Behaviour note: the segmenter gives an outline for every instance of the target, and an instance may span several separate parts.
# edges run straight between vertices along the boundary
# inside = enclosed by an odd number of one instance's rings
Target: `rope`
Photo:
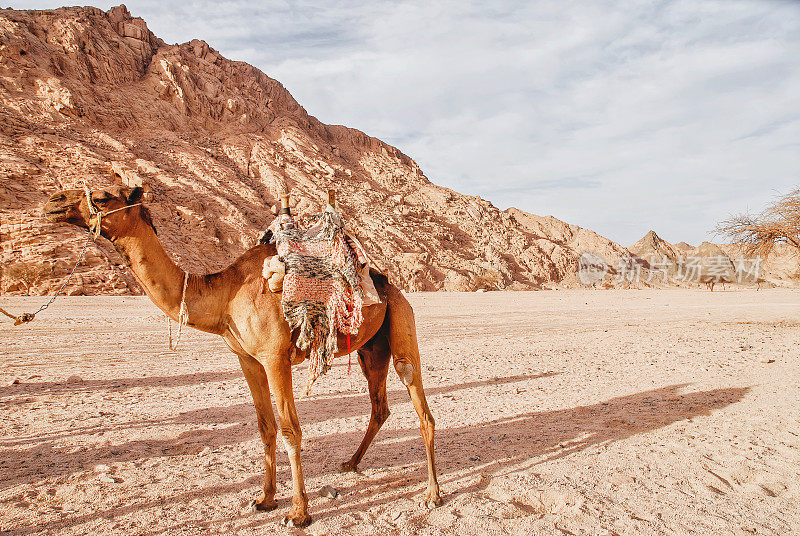
[[[15,326],[32,321],[38,313],[48,308],[63,291],[70,281],[83,259],[88,246],[92,239],[92,232],[90,231],[87,235],[87,239],[80,253],[79,258],[66,279],[48,301],[42,305],[33,313],[24,313],[19,316],[15,316],[1,308],[0,307],[0,312],[15,320],[14,324]]]
[[[24,313],[20,316],[16,316],[10,313],[4,309],[0,307],[0,313],[1,313],[15,321],[14,324],[15,326],[19,325],[24,322],[27,322],[33,319],[33,316],[29,313]]]
[[[88,186],[86,182],[81,179],[78,183],[83,189],[85,193],[90,214],[95,215],[99,213],[98,209],[97,209],[92,200],[91,191]]]
[[[169,334],[169,347],[171,351],[177,351],[178,345],[179,345],[182,333],[182,327],[188,323],[188,312],[185,300],[185,296],[188,283],[188,273],[184,271],[184,276],[178,320],[179,326],[177,338],[174,345],[172,335],[171,320],[169,316],[166,317],[168,322]]]
[[[142,203],[137,203],[128,205],[106,212],[98,211],[94,213],[94,217],[89,219],[89,227],[95,238],[99,237],[102,231],[101,227],[102,223],[102,218],[111,214],[137,206],[142,205]]]
[[[347,370],[348,376],[351,372],[352,356],[351,343],[350,334],[349,331],[346,335],[347,340],[348,360],[348,368]]]

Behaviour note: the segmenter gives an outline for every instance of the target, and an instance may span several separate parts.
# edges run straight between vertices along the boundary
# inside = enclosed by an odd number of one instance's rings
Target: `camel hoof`
[[[352,472],[357,472],[357,466],[350,461],[347,461],[342,463],[339,468],[339,472],[341,473]]]
[[[272,500],[268,500],[265,498],[257,502],[255,499],[251,500],[249,504],[249,508],[252,512],[261,511],[270,511],[275,509],[278,505],[277,501],[273,499]]]
[[[285,526],[289,528],[300,528],[308,526],[311,522],[311,517],[306,514],[304,515],[292,515],[284,517],[281,523]]]
[[[441,506],[443,502],[438,492],[434,493],[428,493],[426,497],[420,505],[429,509],[434,509]]]

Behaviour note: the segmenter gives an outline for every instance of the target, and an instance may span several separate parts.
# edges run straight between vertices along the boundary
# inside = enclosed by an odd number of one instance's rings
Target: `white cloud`
[[[706,232],[732,212],[759,208],[774,195],[798,184],[800,169],[800,3],[787,1],[695,0],[607,2],[583,1],[495,2],[428,1],[376,2],[366,0],[336,3],[212,1],[179,2],[145,0],[127,2],[131,12],[146,19],[152,31],[170,43],[202,38],[232,59],[248,61],[282,82],[302,105],[324,122],[350,125],[393,144],[417,160],[431,180],[463,192],[481,195],[503,208],[511,205],[586,226],[628,245],[652,228],[669,240],[697,242],[709,238]],[[19,2],[14,7],[55,7],[44,2]]]

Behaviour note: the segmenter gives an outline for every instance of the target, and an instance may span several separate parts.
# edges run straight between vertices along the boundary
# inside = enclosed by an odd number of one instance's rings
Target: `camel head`
[[[152,227],[148,209],[141,205],[144,193],[141,187],[128,188],[121,186],[116,186],[103,189],[91,191],[91,202],[101,214],[101,234],[107,238],[119,235],[122,230],[130,226],[138,219],[143,219]],[[45,205],[43,211],[46,218],[50,221],[56,223],[68,223],[86,229],[90,228],[90,222],[95,218],[91,212],[85,189],[70,189],[60,191],[53,195]]]

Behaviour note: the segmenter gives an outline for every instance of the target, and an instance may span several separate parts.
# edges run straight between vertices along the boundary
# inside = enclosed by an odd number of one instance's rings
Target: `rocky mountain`
[[[666,260],[673,263],[676,262],[679,256],[674,246],[660,238],[653,230],[650,230],[643,238],[628,248],[631,253],[639,258],[647,260],[660,261]]]
[[[377,139],[348,127],[323,124],[304,110],[280,83],[247,63],[228,60],[202,40],[170,46],[150,32],[145,22],[120,5],[106,12],[92,7],[34,11],[0,10],[0,256],[4,269],[0,292],[45,294],[61,283],[75,261],[86,234],[75,228],[49,225],[40,215],[40,207],[53,192],[86,180],[94,189],[115,183],[146,186],[152,194],[148,202],[165,249],[188,271],[199,273],[220,270],[253,244],[274,216],[273,208],[281,191],[290,188],[295,213],[301,218],[319,211],[327,188],[337,189],[340,212],[393,281],[407,290],[535,289],[564,282],[575,272],[578,256],[587,249],[619,256],[625,249],[592,232],[549,217],[534,216],[515,209],[503,211],[480,197],[467,196],[433,184],[410,157]],[[101,240],[92,244],[67,293],[137,293],[141,291],[110,244]]]

